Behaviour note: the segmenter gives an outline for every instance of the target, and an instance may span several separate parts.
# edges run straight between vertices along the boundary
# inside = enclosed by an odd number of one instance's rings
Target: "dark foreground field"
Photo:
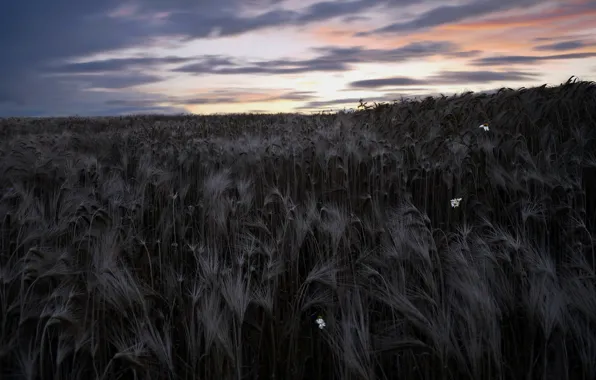
[[[354,380],[435,379],[474,380],[509,379],[596,380],[596,84],[571,81],[559,87],[545,87],[387,105],[352,114],[304,116],[264,115],[41,119],[0,119],[0,379],[187,379]],[[452,207],[451,200],[460,198],[459,207]]]

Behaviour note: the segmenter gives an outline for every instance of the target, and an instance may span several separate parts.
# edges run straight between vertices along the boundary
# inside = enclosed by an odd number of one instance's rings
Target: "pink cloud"
[[[121,6],[120,6],[110,13],[108,15],[109,17],[114,18],[127,18],[135,15],[138,9],[138,6],[134,4],[126,4]]]

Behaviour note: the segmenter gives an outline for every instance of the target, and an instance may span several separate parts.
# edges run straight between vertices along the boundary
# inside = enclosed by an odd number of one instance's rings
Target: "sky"
[[[200,114],[258,112],[312,112],[356,107],[360,98],[372,103],[419,96],[460,93],[464,91],[489,91],[505,87],[514,88],[561,84],[573,75],[582,80],[596,81],[596,0],[216,0],[112,0],[92,1],[70,0],[2,1],[0,11],[0,116],[101,116],[133,114]]]

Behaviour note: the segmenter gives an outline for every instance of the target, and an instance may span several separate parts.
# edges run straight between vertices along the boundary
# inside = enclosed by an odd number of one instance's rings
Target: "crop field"
[[[571,80],[559,86],[500,90],[493,94],[466,94],[366,106],[353,113],[199,116],[137,116],[104,118],[0,119],[0,380],[20,379],[333,380],[534,380],[595,380],[596,368],[596,83]]]

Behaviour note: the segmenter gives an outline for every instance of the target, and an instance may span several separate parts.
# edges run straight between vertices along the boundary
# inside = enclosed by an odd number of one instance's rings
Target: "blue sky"
[[[574,75],[583,80],[596,81],[596,0],[347,0],[339,1],[291,0],[160,0],[126,1],[34,0],[3,2],[0,6],[0,74],[0,116],[119,115],[129,113],[218,113],[259,111],[280,112],[306,112],[356,106],[359,98],[371,101],[389,101],[403,97],[533,86],[544,84],[557,85]]]

